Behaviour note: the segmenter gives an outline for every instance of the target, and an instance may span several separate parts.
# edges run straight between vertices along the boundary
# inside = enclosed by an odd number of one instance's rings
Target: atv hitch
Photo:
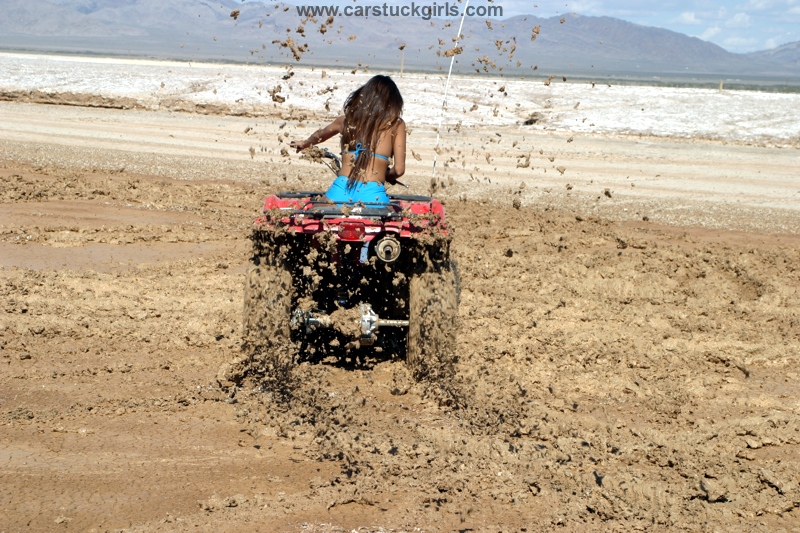
[[[375,334],[378,328],[383,327],[409,327],[409,320],[396,320],[382,319],[375,313],[370,304],[366,303],[360,303],[357,318],[360,331],[359,343],[363,346],[368,346],[373,344],[375,340]],[[341,327],[334,323],[330,315],[320,312],[304,311],[298,308],[294,312],[292,318],[292,325],[295,327],[304,325],[307,334],[311,333],[317,328],[334,328],[346,333]]]

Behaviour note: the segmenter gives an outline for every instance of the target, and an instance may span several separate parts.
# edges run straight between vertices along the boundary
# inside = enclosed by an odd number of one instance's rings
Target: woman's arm
[[[393,135],[393,158],[394,162],[393,167],[387,170],[386,180],[390,183],[394,183],[405,173],[406,151],[406,127],[403,119],[398,119],[399,121]]]
[[[298,152],[325,141],[337,134],[340,134],[343,129],[344,119],[345,117],[342,115],[326,126],[317,130],[313,133],[305,141],[291,141],[289,146],[296,148],[297,153]]]

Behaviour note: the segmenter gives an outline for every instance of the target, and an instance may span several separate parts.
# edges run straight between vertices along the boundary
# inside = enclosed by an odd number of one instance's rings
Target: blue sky
[[[731,52],[742,53],[773,48],[789,42],[800,41],[800,0],[658,0],[651,2],[636,0],[493,0],[491,4],[503,7],[505,17],[524,14],[548,17],[572,12],[589,16],[610,16],[646,26],[660,27],[712,42]],[[412,0],[286,0],[291,4],[327,5],[332,4],[388,5],[410,4]],[[446,0],[414,0],[417,5],[444,4]],[[471,0],[470,5],[487,5],[487,0]]]
[[[590,16],[609,16],[648,26],[660,27],[712,42],[729,51],[740,53],[773,48],[789,42],[800,41],[800,0],[744,0],[740,1],[708,0],[691,1],[687,0],[668,0],[649,2],[638,0],[605,0],[549,1],[495,0],[495,4],[503,4],[505,14],[519,14],[532,11],[539,16],[550,16],[564,10]],[[539,7],[530,9],[534,3]]]

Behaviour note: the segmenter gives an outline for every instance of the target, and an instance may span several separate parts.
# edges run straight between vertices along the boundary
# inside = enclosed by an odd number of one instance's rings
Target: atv
[[[243,357],[239,362],[258,374],[292,366],[302,360],[342,359],[365,353],[404,357],[412,374],[418,379],[443,377],[450,372],[454,357],[459,281],[455,263],[450,256],[451,231],[447,224],[442,202],[423,195],[390,194],[390,203],[333,204],[319,191],[292,191],[268,196],[252,227],[252,256],[244,287]],[[228,378],[242,370],[229,369]],[[329,153],[335,164],[339,160]]]

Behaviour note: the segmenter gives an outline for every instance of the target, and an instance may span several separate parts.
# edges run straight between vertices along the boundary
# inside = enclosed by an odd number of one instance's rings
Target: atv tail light
[[[338,227],[338,235],[341,240],[352,241],[361,241],[365,233],[365,227],[363,223],[355,222],[341,222]]]

